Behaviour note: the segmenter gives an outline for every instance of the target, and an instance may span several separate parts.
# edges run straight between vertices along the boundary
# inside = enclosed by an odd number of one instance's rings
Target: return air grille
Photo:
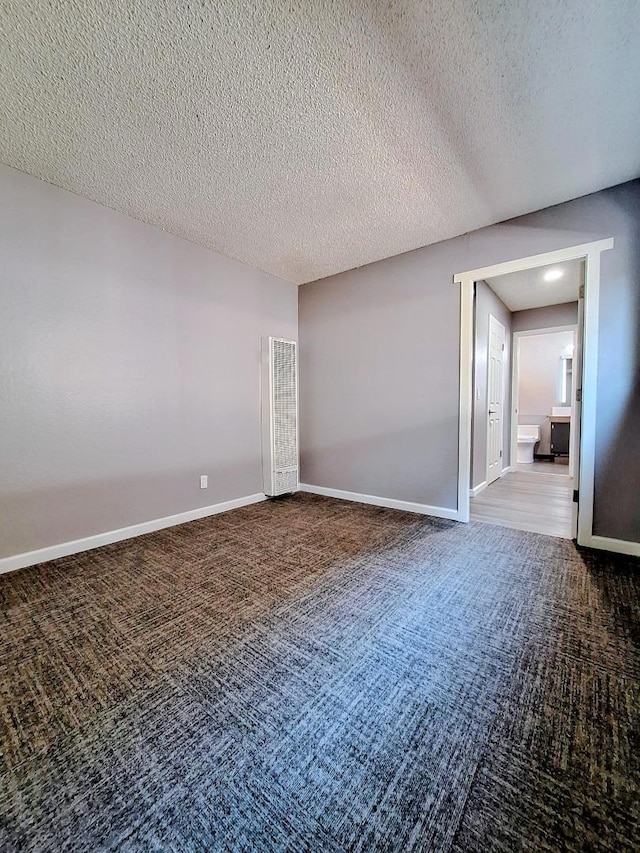
[[[292,342],[275,339],[273,343],[273,418],[274,440],[274,462],[276,470],[297,467],[298,461],[297,434],[296,356],[296,345]]]
[[[263,342],[262,406],[263,418],[263,474],[265,494],[274,496],[294,491],[298,489],[298,441],[297,348],[296,342],[278,338],[265,338]]]

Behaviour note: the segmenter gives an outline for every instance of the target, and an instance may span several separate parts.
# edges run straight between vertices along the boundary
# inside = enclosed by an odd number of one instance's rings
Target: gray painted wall
[[[640,182],[636,181],[304,286],[300,289],[301,397],[301,474],[307,483],[452,508],[456,507],[459,370],[459,286],[451,284],[454,273],[608,237],[615,236],[616,248],[602,255],[595,512],[594,527],[597,534],[640,542],[640,456],[637,437],[640,433]]]
[[[578,301],[513,312],[512,317],[512,328],[513,332],[577,324],[578,320]]]
[[[456,507],[458,373],[457,328],[460,301],[453,287],[441,287],[451,276],[447,243],[430,248],[428,269],[421,252],[413,252],[300,287],[300,392],[301,480],[311,484],[446,507]]]
[[[267,334],[297,337],[297,287],[8,168],[0,167],[0,267],[3,273],[0,294],[0,556],[12,555],[262,491],[260,452],[260,337]],[[199,474],[209,474],[209,490],[199,489]]]
[[[487,383],[487,370],[489,318],[491,314],[505,326],[505,345],[503,383],[503,468],[510,466],[511,391],[512,314],[506,306],[484,281],[478,281],[475,289],[474,322],[475,355],[474,364],[474,386],[472,424],[472,451],[471,482],[472,488],[486,481],[488,392]]]

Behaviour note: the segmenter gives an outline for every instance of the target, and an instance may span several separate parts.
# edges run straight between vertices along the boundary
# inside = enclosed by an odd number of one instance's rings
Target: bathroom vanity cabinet
[[[551,417],[551,430],[550,449],[553,457],[569,457],[570,439],[570,417]]]

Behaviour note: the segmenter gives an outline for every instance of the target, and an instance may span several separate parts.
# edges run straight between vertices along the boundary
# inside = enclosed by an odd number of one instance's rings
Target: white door
[[[487,396],[488,408],[487,443],[487,485],[491,483],[501,475],[502,468],[503,444],[504,372],[505,328],[495,317],[489,315]]]

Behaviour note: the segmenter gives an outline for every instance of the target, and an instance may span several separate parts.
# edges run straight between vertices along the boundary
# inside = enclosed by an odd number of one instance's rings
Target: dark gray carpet
[[[347,851],[638,850],[640,846],[639,636],[640,566],[636,560],[578,553],[571,542],[477,523],[465,525],[298,494],[0,577],[2,607],[0,664],[1,850]]]

